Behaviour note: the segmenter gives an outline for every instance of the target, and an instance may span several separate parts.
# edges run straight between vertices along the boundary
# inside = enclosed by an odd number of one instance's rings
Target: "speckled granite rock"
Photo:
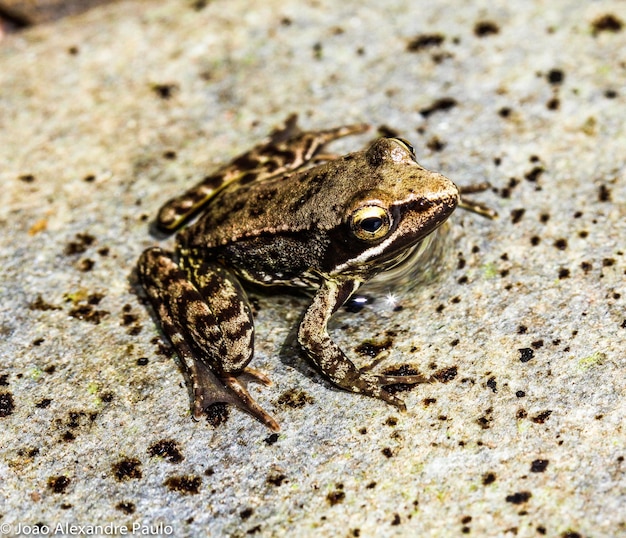
[[[625,419],[626,317],[626,122],[625,19],[622,2],[441,2],[304,2],[172,2],[124,2],[7,38],[0,48],[0,254],[2,261],[0,288],[0,532],[9,537],[21,533],[76,534],[68,525],[113,525],[179,536],[619,536],[626,536]],[[391,345],[385,365],[405,364],[440,373],[442,381],[404,393],[409,411],[401,413],[379,401],[337,391],[319,378],[301,357],[281,347],[307,299],[254,294],[259,334],[254,365],[274,379],[273,387],[253,389],[260,402],[282,423],[279,436],[234,409],[220,426],[192,422],[183,376],[133,287],[133,266],[141,250],[158,241],[148,234],[149,222],[162,202],[219,163],[254,144],[293,111],[307,129],[363,120],[393,130],[413,142],[423,164],[463,184],[488,179],[495,189],[481,198],[501,213],[494,223],[460,211],[451,221],[448,252],[436,281],[398,296],[402,310],[389,309],[383,297],[359,313],[341,312],[333,326],[335,340],[363,365],[372,359],[357,352]],[[361,148],[368,135],[335,144],[337,152]]]

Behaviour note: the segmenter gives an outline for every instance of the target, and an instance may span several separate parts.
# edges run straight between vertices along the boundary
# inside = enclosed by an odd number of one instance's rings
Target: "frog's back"
[[[238,182],[223,189],[215,195],[205,213],[197,222],[181,233],[184,243],[190,247],[209,250],[226,246],[260,237],[276,239],[283,237],[300,238],[304,241],[311,241],[310,234],[324,235],[341,223],[346,206],[354,195],[354,175],[359,168],[358,154],[351,154],[342,158],[341,166],[335,161],[306,170],[262,181],[254,181],[247,183]],[[364,188],[370,187],[369,183],[376,184],[373,177]]]

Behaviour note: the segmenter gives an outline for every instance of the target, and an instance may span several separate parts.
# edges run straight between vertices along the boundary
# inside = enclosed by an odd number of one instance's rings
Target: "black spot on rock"
[[[193,494],[198,494],[202,481],[201,477],[190,475],[182,475],[180,476],[173,476],[166,479],[164,485],[173,491],[176,491],[182,494],[188,495]]]
[[[549,463],[549,460],[539,459],[535,460],[531,463],[530,471],[536,473],[541,473],[545,471]]]
[[[48,478],[47,485],[49,489],[56,493],[64,493],[67,488],[71,482],[69,478],[64,476],[57,476]]]
[[[521,491],[523,492],[518,492],[511,495],[506,496],[506,502],[517,504],[522,504],[528,501],[532,496],[531,492],[525,491]]]
[[[6,417],[12,414],[14,410],[15,406],[12,394],[8,392],[0,393],[0,417]]]
[[[141,461],[136,458],[128,458],[119,461],[112,466],[112,470],[115,478],[120,482],[132,479],[142,479]]]
[[[162,457],[171,463],[178,463],[183,461],[184,457],[181,452],[178,443],[172,440],[161,440],[149,446],[148,451],[149,455],[153,457],[156,456]]]

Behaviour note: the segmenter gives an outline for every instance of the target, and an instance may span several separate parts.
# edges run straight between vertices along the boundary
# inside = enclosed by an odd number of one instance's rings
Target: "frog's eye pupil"
[[[367,232],[371,233],[375,233],[383,224],[383,220],[378,217],[370,217],[363,219],[360,223],[360,227]]]

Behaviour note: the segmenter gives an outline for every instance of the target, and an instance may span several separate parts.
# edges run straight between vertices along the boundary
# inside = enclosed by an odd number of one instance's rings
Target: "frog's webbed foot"
[[[215,403],[232,404],[254,416],[274,431],[279,429],[278,423],[256,403],[243,384],[247,378],[269,385],[269,379],[261,373],[247,367],[253,352],[254,328],[252,315],[243,290],[238,282],[227,269],[211,262],[194,262],[188,260],[180,265],[176,263],[172,254],[155,247],[144,251],[138,263],[138,274],[164,331],[173,345],[184,368],[191,380],[193,396],[193,416],[198,419],[207,407]]]
[[[193,418],[199,420],[210,405],[217,403],[224,403],[233,405],[255,417],[274,432],[280,431],[280,427],[276,420],[263,409],[252,397],[238,378],[246,377],[266,385],[272,384],[269,378],[263,374],[251,368],[247,368],[237,376],[218,377],[211,369],[199,361],[193,361],[190,366],[193,391]]]
[[[401,384],[413,385],[423,383],[428,383],[432,381],[432,379],[421,375],[397,375],[375,374],[370,374],[374,379],[375,386],[374,393],[366,393],[371,396],[379,398],[395,406],[404,412],[407,409],[405,403],[400,399],[385,389],[385,386]]]

